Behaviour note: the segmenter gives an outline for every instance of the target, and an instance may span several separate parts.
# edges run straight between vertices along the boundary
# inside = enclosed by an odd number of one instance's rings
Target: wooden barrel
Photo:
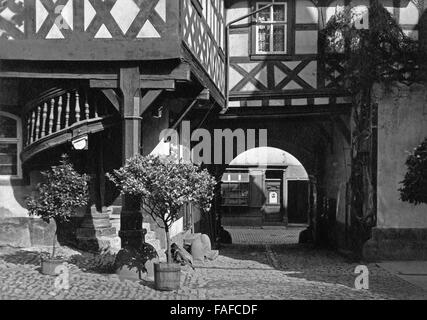
[[[180,287],[181,269],[180,265],[176,264],[158,263],[154,263],[154,272],[155,286],[157,290],[165,291],[169,291],[178,290]]]

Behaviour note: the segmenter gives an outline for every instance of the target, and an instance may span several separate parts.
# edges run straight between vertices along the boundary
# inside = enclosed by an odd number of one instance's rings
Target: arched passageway
[[[248,226],[252,227],[271,226],[286,226],[290,224],[301,224],[305,225],[309,223],[309,175],[299,160],[291,154],[281,149],[270,147],[260,147],[248,150],[240,154],[230,162],[222,177],[221,194],[222,216],[222,225],[227,226]]]

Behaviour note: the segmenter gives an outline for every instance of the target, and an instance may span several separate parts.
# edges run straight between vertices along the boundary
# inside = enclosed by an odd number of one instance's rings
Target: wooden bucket
[[[56,272],[56,268],[60,266],[64,263],[64,260],[60,259],[50,259],[42,258],[41,261],[41,273],[45,275],[55,276],[59,274]]]
[[[180,265],[176,264],[158,263],[154,263],[154,274],[155,286],[157,290],[165,291],[169,291],[178,290],[180,287],[181,269]]]

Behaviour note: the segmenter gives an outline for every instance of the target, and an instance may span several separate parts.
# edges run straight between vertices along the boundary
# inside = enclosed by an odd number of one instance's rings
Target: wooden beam
[[[184,110],[180,115],[176,121],[175,121],[171,127],[171,130],[176,130],[182,121],[184,120],[186,116],[193,108],[198,101],[196,98],[187,108],[184,109]]]
[[[38,72],[31,72],[9,71],[0,71],[0,78],[27,78],[32,79],[30,78],[37,79],[59,79],[82,80],[88,80],[92,79],[101,80],[116,80],[118,75],[112,74],[100,74],[78,73],[60,73]]]
[[[211,96],[210,91],[209,89],[204,89],[204,91],[203,89],[199,95],[198,94],[197,100],[201,101],[205,100],[203,101],[209,101]]]
[[[36,62],[23,61],[18,64],[9,62],[0,64],[0,78],[58,79],[81,80],[98,80],[100,84],[104,80],[114,80],[118,81],[117,71],[109,65],[104,63],[95,62],[90,64],[81,62],[72,65],[55,62],[50,63],[42,62],[34,63]],[[171,62],[153,62],[149,64],[143,63],[140,66],[141,80],[164,80],[187,81],[191,81],[191,68],[189,64],[185,62],[180,62],[173,61]]]
[[[103,93],[111,103],[116,109],[119,113],[120,111],[120,100],[117,94],[114,90],[115,89],[104,89],[100,91],[104,92]]]
[[[171,90],[175,90],[176,86],[175,85],[175,81],[173,80],[151,80],[141,79],[140,84],[141,89],[158,89]]]
[[[142,116],[143,114],[154,102],[163,92],[163,90],[148,90],[142,98],[140,104],[140,115]]]
[[[159,79],[152,80],[144,79],[141,77],[140,84],[141,89],[152,89],[175,90],[175,80]],[[113,89],[118,88],[119,84],[118,79],[91,79],[89,82],[91,88],[104,88]]]
[[[120,83],[121,97],[122,131],[122,164],[125,164],[128,159],[140,154],[141,140],[141,127],[140,106],[141,94],[140,73],[138,65],[134,65],[120,69]],[[122,195],[121,225],[119,235],[122,241],[122,248],[128,247],[139,248],[144,241],[144,234],[142,226],[142,216],[140,212],[140,203],[135,198],[128,195]]]
[[[219,115],[219,119],[244,119],[251,118],[256,119],[275,118],[302,117],[325,116],[328,120],[331,115],[342,115],[349,114],[351,110],[351,104],[345,105],[314,106],[305,106],[273,107],[237,107],[229,108],[226,114]]]
[[[213,99],[217,101],[217,102],[222,108],[225,104],[225,98],[224,94],[220,91],[206,71],[201,65],[199,61],[195,58],[188,47],[183,43],[183,56],[186,61],[191,64],[192,73],[199,83],[206,88],[208,88]]]

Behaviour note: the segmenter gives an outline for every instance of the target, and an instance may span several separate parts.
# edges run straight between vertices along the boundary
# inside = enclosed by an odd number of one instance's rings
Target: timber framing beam
[[[201,102],[205,102],[209,100],[210,96],[209,92],[211,92],[207,89],[202,89],[199,93],[189,105],[185,108],[183,110],[176,119],[171,126],[172,131],[173,130],[177,129],[180,124],[190,112],[194,109],[197,104]]]
[[[176,87],[175,80],[161,79],[157,79],[153,80],[144,78],[145,77],[141,75],[140,84],[141,89],[161,89],[174,91]],[[110,80],[90,79],[89,82],[91,88],[109,88],[113,89],[118,88],[119,83],[118,79]]]
[[[163,92],[163,90],[147,90],[143,95],[141,99],[140,106],[140,110],[139,112],[141,116],[142,116],[145,111],[154,103],[156,99],[158,99]]]
[[[88,80],[91,88],[112,89],[120,88],[120,81],[116,67],[110,64],[90,63],[78,63],[70,68],[70,64],[61,64],[57,63],[45,64],[38,64],[25,61],[19,63],[7,62],[0,62],[0,78],[37,79]],[[160,62],[152,61],[142,62],[138,64],[140,74],[141,88],[175,90],[175,82],[187,82],[191,81],[192,77],[191,67],[187,62],[179,61],[164,61]]]
[[[114,89],[104,89],[102,90],[101,90],[106,97],[108,99],[118,112],[120,112],[120,99],[119,97]]]
[[[327,120],[334,115],[345,115],[350,113],[351,105],[345,104],[341,105],[309,106],[287,107],[237,107],[228,109],[227,113],[218,116],[219,119],[258,119],[281,118],[310,117],[323,117]]]

